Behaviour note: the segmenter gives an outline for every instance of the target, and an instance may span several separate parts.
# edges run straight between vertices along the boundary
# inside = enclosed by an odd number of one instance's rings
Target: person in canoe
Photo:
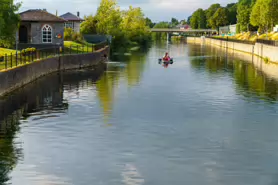
[[[164,57],[163,58],[164,61],[170,61],[171,59],[169,55],[168,56],[168,52],[166,52]]]

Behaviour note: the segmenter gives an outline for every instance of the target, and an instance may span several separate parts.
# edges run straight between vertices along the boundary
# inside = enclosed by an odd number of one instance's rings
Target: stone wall
[[[271,62],[278,63],[278,47],[268,45],[264,44],[256,43],[255,45],[240,43],[236,42],[219,40],[210,38],[205,38],[205,44],[209,44],[223,48],[227,48],[233,50],[246,53],[264,58],[268,58]],[[186,40],[187,43],[203,43],[202,40],[203,42],[202,38],[198,37],[188,37]]]
[[[69,55],[56,57],[34,62],[30,64],[10,69],[6,71],[0,73],[0,97],[10,92],[31,82],[37,79],[42,76],[58,71],[73,69],[77,69],[94,66],[99,65],[103,66],[105,68],[104,58],[104,54],[108,56],[109,54],[109,48],[108,46],[104,48],[93,53],[74,55]]]
[[[46,46],[46,47],[50,45],[59,45],[63,46],[64,41],[63,37],[64,31],[64,23],[51,23],[43,22],[40,22],[36,23],[31,23],[31,43],[34,44],[45,44]],[[48,24],[52,29],[52,43],[48,43],[46,44],[42,42],[42,29],[44,25],[45,25]],[[56,37],[59,33],[60,34],[63,36],[60,39]]]

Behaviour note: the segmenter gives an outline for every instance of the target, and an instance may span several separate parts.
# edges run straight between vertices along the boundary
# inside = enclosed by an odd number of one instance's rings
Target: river
[[[0,106],[0,184],[27,185],[180,185],[188,184],[201,185],[273,185],[278,183],[278,98],[278,81],[256,69],[251,63],[246,62],[208,46],[177,44],[154,43],[150,50],[112,56],[106,72],[101,73],[89,70],[74,71],[49,75],[0,100]],[[157,59],[163,55],[168,49],[175,62],[167,67],[158,64]]]

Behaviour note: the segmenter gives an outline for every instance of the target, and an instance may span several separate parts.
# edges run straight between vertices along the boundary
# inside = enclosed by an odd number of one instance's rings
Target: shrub
[[[78,33],[73,33],[72,37],[72,41],[78,42],[79,43],[83,43],[84,40],[82,34]]]
[[[64,33],[64,40],[67,41],[72,41],[73,39],[74,32],[72,28],[65,28]]]

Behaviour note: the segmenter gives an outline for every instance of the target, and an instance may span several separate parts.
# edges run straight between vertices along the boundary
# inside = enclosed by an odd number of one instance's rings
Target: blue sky
[[[122,9],[126,9],[130,5],[137,7],[141,7],[145,15],[146,16],[151,18],[154,22],[161,21],[169,21],[173,17],[180,19],[178,20],[185,19],[190,15],[198,8],[208,8],[211,4],[215,3],[219,3],[223,5],[230,3],[235,2],[235,0],[118,0],[118,4]],[[77,13],[75,12],[80,11],[81,16],[92,14],[96,14],[95,13],[100,2],[100,0],[14,0],[23,2],[22,9],[21,7],[20,11],[24,11],[30,9],[48,9],[46,10],[52,13],[55,13],[57,9],[59,15],[68,12]]]

